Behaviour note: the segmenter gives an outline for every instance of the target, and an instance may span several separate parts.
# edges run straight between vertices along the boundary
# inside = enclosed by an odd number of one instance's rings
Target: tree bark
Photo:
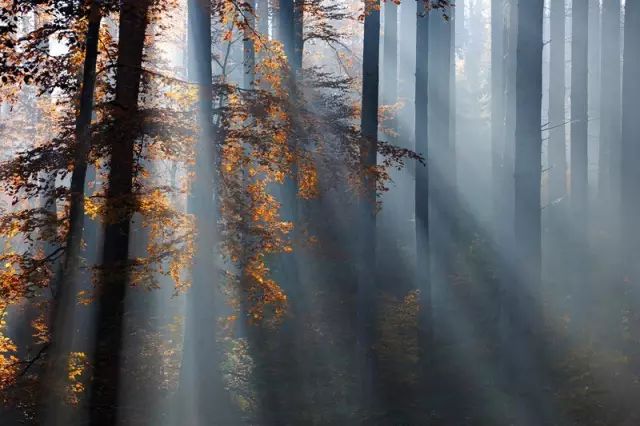
[[[515,386],[513,390],[517,398],[515,412],[517,424],[550,424],[548,413],[550,409],[548,401],[543,402],[544,394],[542,385],[545,374],[540,357],[540,344],[536,340],[537,330],[540,326],[541,238],[541,125],[543,0],[519,0],[517,4],[517,19],[518,23],[516,63],[515,154],[515,197],[514,236],[517,243],[515,276],[509,300],[510,354],[511,368],[509,372]]]
[[[141,86],[142,64],[145,34],[148,23],[148,11],[151,0],[124,0],[121,5],[120,14],[117,67],[114,121],[114,133],[111,140],[111,154],[106,203],[107,214],[116,214],[115,223],[108,223],[105,228],[100,293],[98,301],[94,369],[94,378],[90,398],[90,424],[94,426],[111,426],[117,424],[119,379],[125,293],[129,280],[129,241],[131,212],[128,207],[131,201],[134,172],[134,146],[138,133],[139,120],[138,113],[138,97]]]
[[[375,353],[373,349],[375,338],[375,312],[376,292],[375,275],[376,261],[375,238],[376,220],[375,216],[376,204],[376,182],[370,171],[377,163],[377,146],[379,87],[379,55],[380,23],[379,1],[365,2],[363,61],[361,124],[362,139],[360,150],[361,173],[363,174],[364,193],[361,200],[359,239],[357,306],[357,340],[361,365],[361,380],[364,409],[368,413],[374,408],[374,392],[376,381]]]
[[[572,6],[572,25],[571,110],[571,223],[572,257],[573,261],[571,290],[572,318],[572,323],[576,325],[580,321],[579,314],[584,308],[583,303],[588,290],[585,286],[587,277],[581,271],[586,258],[587,232],[588,188],[588,56],[589,6],[588,0],[575,0]]]
[[[75,132],[76,141],[70,187],[69,216],[69,228],[65,243],[65,252],[59,281],[54,279],[56,285],[51,314],[51,343],[48,350],[51,358],[46,367],[45,378],[49,391],[45,391],[47,401],[43,418],[46,421],[60,422],[64,407],[63,397],[56,392],[51,392],[66,376],[64,356],[69,352],[72,335],[69,328],[73,319],[74,303],[80,264],[81,246],[84,233],[85,221],[84,202],[89,153],[91,142],[91,122],[95,92],[99,34],[102,17],[100,9],[100,1],[92,1],[89,12],[89,21],[86,36],[82,81],[79,99],[79,106]]]

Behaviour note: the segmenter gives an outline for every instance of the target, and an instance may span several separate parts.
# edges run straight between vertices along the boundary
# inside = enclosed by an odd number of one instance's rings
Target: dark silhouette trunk
[[[293,51],[293,58],[291,62],[292,69],[296,75],[302,70],[304,39],[304,0],[296,0],[294,6],[294,12],[293,20],[294,18]]]
[[[636,1],[627,0],[625,8],[623,80],[622,93],[622,134],[621,157],[621,249],[623,280],[627,284],[628,300],[637,300],[638,295],[635,289],[640,281],[640,265],[637,260],[640,255],[640,229],[637,225],[637,220],[640,215],[640,197],[637,192],[640,184],[640,169],[638,165],[640,158],[640,144],[638,139],[640,134],[640,121],[638,103],[640,96],[640,54],[637,43],[640,38],[640,4]],[[633,317],[637,318],[637,310],[632,301]]]
[[[517,243],[515,268],[515,279],[512,283],[509,298],[509,311],[508,324],[511,338],[504,345],[509,348],[510,363],[508,371],[516,400],[513,407],[516,424],[550,424],[550,402],[545,400],[543,386],[545,374],[542,363],[537,331],[541,326],[541,303],[540,299],[541,267],[541,127],[543,0],[518,1],[518,20],[516,64],[515,153],[515,185],[514,236]]]
[[[257,30],[256,27],[256,20],[254,15],[250,13],[247,15],[246,19],[248,27],[244,30],[243,49],[243,64],[244,68],[243,81],[243,87],[246,89],[251,89],[255,78],[255,67],[256,61],[253,36],[253,31]]]
[[[429,56],[428,85],[428,131],[429,173],[430,241],[432,293],[436,302],[436,295],[442,296],[447,279],[450,249],[453,242],[451,238],[454,221],[452,214],[453,193],[455,189],[454,152],[451,135],[451,98],[450,93],[451,85],[451,26],[440,11],[431,11],[429,15],[429,43],[428,52]],[[433,305],[434,312],[443,307]]]
[[[430,275],[431,267],[429,238],[430,234],[429,205],[430,191],[429,178],[433,160],[431,156],[429,140],[428,89],[429,57],[428,53],[429,37],[429,18],[423,7],[419,5],[416,20],[416,66],[415,73],[416,77],[415,92],[415,151],[425,158],[425,165],[416,165],[415,202],[416,262],[416,287],[420,292],[420,308],[418,324],[418,338],[420,362],[420,374],[419,389],[423,389],[429,382],[426,377],[430,370],[432,331],[431,280]]]
[[[90,6],[85,48],[85,57],[79,101],[79,106],[75,132],[76,138],[73,163],[74,167],[70,182],[69,227],[65,243],[65,253],[59,280],[54,279],[55,291],[51,311],[51,329],[52,339],[48,350],[51,358],[47,363],[44,382],[49,389],[43,396],[46,400],[42,420],[47,421],[60,422],[64,411],[64,403],[60,394],[49,390],[58,388],[66,376],[64,356],[69,352],[72,335],[71,326],[73,319],[77,282],[80,271],[81,244],[83,239],[85,223],[84,202],[89,153],[91,142],[91,127],[96,79],[96,68],[98,52],[98,43],[101,20],[100,1],[93,1]],[[94,240],[88,243],[96,244]]]
[[[359,267],[356,311],[357,317],[357,340],[360,358],[362,395],[365,412],[370,413],[375,405],[375,387],[376,379],[375,354],[373,348],[375,340],[375,312],[376,292],[375,275],[376,261],[375,238],[376,182],[370,171],[377,163],[377,144],[379,85],[379,56],[380,22],[379,2],[366,3],[364,26],[362,99],[361,122],[362,141],[360,148],[360,159],[364,193],[360,202],[359,253],[356,261]]]
[[[110,167],[106,203],[106,209],[117,217],[113,223],[108,223],[105,229],[97,319],[94,373],[90,399],[90,425],[117,425],[119,380],[125,292],[129,281],[129,242],[131,211],[126,207],[131,206],[135,153],[134,146],[138,133],[138,96],[140,91],[144,42],[148,19],[149,0],[125,0],[121,3],[116,81],[116,93],[114,103],[114,122],[110,148]]]

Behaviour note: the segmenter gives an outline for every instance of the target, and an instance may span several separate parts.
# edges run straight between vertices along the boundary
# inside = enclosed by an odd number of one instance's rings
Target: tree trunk
[[[556,203],[566,195],[566,153],[565,122],[566,118],[565,111],[565,71],[566,67],[565,50],[565,4],[563,0],[550,2],[550,71],[549,104],[549,203]]]
[[[243,49],[243,60],[244,72],[243,87],[248,90],[252,88],[253,83],[255,79],[255,69],[256,59],[255,55],[254,42],[252,38],[252,30],[255,30],[255,26],[256,22],[255,15],[249,13],[246,18],[248,27],[244,30]]]
[[[44,421],[61,423],[65,405],[60,394],[50,389],[57,389],[67,375],[64,357],[69,352],[72,335],[71,327],[73,319],[74,305],[80,263],[81,245],[83,238],[85,222],[84,202],[89,153],[91,141],[90,130],[95,90],[99,32],[101,21],[100,1],[93,1],[89,13],[89,22],[87,30],[80,101],[75,131],[76,139],[74,154],[74,167],[70,183],[69,226],[65,244],[65,253],[60,280],[56,283],[55,294],[51,312],[51,343],[48,350],[51,358],[46,367],[45,382],[50,391],[45,390],[45,412],[42,418]]]
[[[416,287],[420,292],[420,308],[418,326],[418,337],[421,374],[420,388],[428,383],[424,379],[429,372],[432,335],[432,319],[430,267],[431,263],[429,246],[430,229],[429,210],[430,187],[429,183],[430,169],[432,163],[429,140],[428,90],[429,58],[428,52],[429,38],[429,19],[424,8],[420,4],[416,18],[416,49],[415,120],[415,151],[425,158],[426,165],[416,165],[415,204],[416,259],[416,268],[415,273]]]
[[[141,85],[142,62],[145,36],[148,20],[149,0],[125,0],[121,3],[116,82],[114,133],[111,138],[111,155],[106,204],[107,211],[117,216],[116,222],[106,224],[103,250],[101,284],[97,316],[94,377],[91,393],[90,410],[90,425],[117,425],[118,392],[124,309],[124,299],[129,279],[128,261],[131,211],[122,212],[122,208],[130,205],[134,172],[134,144],[137,137],[138,115],[138,97]]]
[[[356,310],[357,316],[357,340],[360,356],[362,393],[365,412],[369,413],[374,407],[374,396],[376,379],[375,354],[373,350],[375,339],[375,310],[376,294],[375,275],[376,261],[375,238],[376,220],[375,216],[376,204],[376,180],[369,172],[377,163],[377,143],[379,92],[379,51],[380,23],[379,0],[372,2],[365,2],[362,99],[361,120],[362,140],[360,150],[361,173],[363,173],[364,194],[361,201],[359,234],[358,279],[357,302]]]
[[[621,7],[620,0],[603,0],[602,8],[601,69],[600,139],[599,160],[599,176],[598,181],[600,198],[604,206],[608,206],[609,211],[616,212],[620,197],[613,194],[619,193],[620,183],[619,177],[620,151],[621,123],[621,32],[620,24],[621,18]]]
[[[518,0],[518,25],[516,65],[515,158],[515,197],[514,236],[517,244],[515,278],[511,289],[509,312],[511,369],[510,374],[515,385],[514,394],[519,398],[515,406],[516,424],[550,424],[549,416],[545,413],[550,409],[548,401],[542,401],[544,395],[542,385],[545,374],[540,363],[540,346],[536,339],[536,331],[540,326],[541,213],[541,125],[543,21],[543,0]]]
[[[623,261],[623,278],[629,290],[635,292],[628,300],[637,300],[637,291],[633,290],[640,281],[640,265],[637,261],[640,255],[640,229],[637,225],[637,220],[640,215],[640,198],[638,194],[638,188],[640,184],[640,169],[638,165],[640,158],[640,144],[638,140],[640,133],[640,121],[638,103],[640,96],[640,54],[637,43],[640,39],[640,5],[637,1],[627,0],[625,8],[624,39],[623,83],[622,92],[622,134],[621,157],[621,237],[622,246],[620,251]],[[634,306],[633,316],[637,316],[637,307]]]
[[[585,287],[587,277],[580,272],[584,270],[582,266],[586,260],[588,193],[588,44],[589,5],[587,0],[575,0],[572,6],[571,93],[571,224],[572,257],[571,310],[573,314],[571,320],[574,325],[580,321],[577,317],[582,309],[585,295],[589,292]]]
[[[304,0],[296,0],[294,6],[294,24],[293,55],[293,59],[291,65],[293,70],[296,75],[302,70],[304,39]]]
[[[196,218],[196,237],[194,243],[194,252],[191,289],[187,295],[183,357],[180,380],[181,416],[180,422],[189,426],[194,426],[209,422],[228,425],[236,424],[235,407],[224,385],[221,372],[222,350],[219,345],[217,324],[224,305],[220,282],[223,278],[219,249],[217,226],[219,215],[216,184],[218,161],[218,149],[213,123],[213,97],[211,17],[211,3],[207,0],[188,0],[188,38],[190,79],[198,86],[198,101],[197,110],[198,136],[195,152],[194,178],[188,202],[188,209]]]
[[[431,290],[434,303],[433,307],[434,321],[438,321],[437,310],[449,308],[442,298],[447,292],[445,289],[451,264],[451,249],[454,242],[452,238],[455,221],[453,207],[456,177],[455,170],[455,154],[451,134],[451,34],[450,24],[440,11],[432,11],[429,15],[429,42],[428,53],[430,57],[428,75],[428,110],[429,193],[430,222],[429,228],[431,263]],[[434,338],[447,337],[440,330],[434,329]]]
[[[500,204],[500,200],[503,196],[501,182],[504,166],[503,162],[505,127],[504,91],[505,87],[504,76],[504,58],[505,54],[504,37],[504,22],[505,0],[491,0],[491,115],[492,159],[492,181],[494,234],[497,235],[503,214]]]

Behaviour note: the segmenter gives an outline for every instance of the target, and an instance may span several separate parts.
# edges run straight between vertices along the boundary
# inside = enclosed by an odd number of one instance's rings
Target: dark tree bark
[[[114,132],[111,138],[111,154],[106,203],[107,212],[113,212],[118,217],[117,222],[106,224],[102,260],[101,289],[98,304],[94,369],[94,377],[90,399],[90,425],[117,425],[119,376],[125,294],[129,279],[128,263],[131,211],[122,212],[122,208],[128,206],[131,201],[134,172],[134,144],[137,137],[138,115],[138,96],[140,91],[143,53],[146,28],[148,24],[147,15],[151,0],[124,0],[121,5],[120,15],[116,87],[114,106]]]
[[[251,12],[246,15],[246,19],[248,27],[244,30],[243,49],[243,59],[244,73],[243,86],[246,90],[251,88],[255,79],[255,67],[256,61],[253,37],[253,31],[257,30],[256,27],[256,19],[252,12]],[[260,1],[257,6],[260,7]]]
[[[373,350],[375,338],[375,304],[376,298],[375,269],[376,261],[375,238],[376,220],[375,216],[376,204],[376,180],[368,171],[377,164],[377,145],[379,86],[379,54],[380,22],[379,1],[366,2],[364,26],[362,103],[361,116],[361,124],[362,140],[360,150],[361,173],[363,173],[364,194],[361,201],[359,235],[358,278],[357,301],[356,311],[357,315],[357,340],[360,357],[363,402],[368,413],[374,406],[374,387],[376,382],[375,354]]]
[[[509,371],[514,387],[516,424],[550,424],[548,413],[550,409],[548,401],[543,402],[544,394],[542,385],[545,375],[540,357],[540,344],[536,341],[537,330],[540,326],[541,236],[541,125],[543,21],[543,0],[520,0],[517,4],[518,21],[516,67],[515,148],[515,195],[514,236],[517,243],[515,279],[511,286],[508,324],[511,332],[509,342],[510,367]]]
[[[429,156],[427,160],[429,165],[429,222],[431,282],[433,321],[438,322],[438,311],[452,308],[443,298],[449,293],[446,289],[451,266],[455,217],[456,213],[453,208],[455,200],[456,183],[455,160],[455,149],[451,132],[452,103],[451,98],[451,55],[452,35],[450,23],[443,17],[443,13],[451,14],[451,10],[434,10],[429,13],[428,82],[428,148]],[[435,326],[433,330],[435,339],[446,338],[444,331]]]
[[[72,322],[76,289],[79,272],[81,249],[85,224],[84,200],[87,180],[88,158],[91,142],[91,125],[96,79],[99,33],[102,17],[100,9],[101,1],[93,1],[90,6],[85,48],[85,60],[83,66],[82,84],[79,99],[79,106],[75,132],[76,142],[74,153],[74,167],[70,182],[69,227],[65,243],[65,252],[59,282],[56,282],[54,300],[51,313],[52,326],[50,331],[53,337],[48,350],[52,359],[47,364],[46,379],[47,385],[52,389],[66,377],[63,356],[69,350],[71,334],[68,327]],[[48,400],[43,419],[48,420],[60,421],[61,410],[64,404],[60,394],[45,391]]]
[[[294,28],[293,51],[293,58],[291,63],[292,69],[296,75],[302,70],[304,39],[304,0],[296,0],[294,6]]]
[[[429,42],[429,18],[420,3],[416,19],[416,54],[415,115],[415,150],[426,159],[426,165],[416,165],[415,201],[416,263],[416,287],[420,292],[420,312],[418,328],[419,352],[421,361],[421,376],[425,376],[429,368],[429,357],[431,346],[432,327],[431,312],[431,284],[430,275],[431,267],[429,238],[430,234],[429,205],[430,191],[429,178],[429,171],[432,162],[430,153],[429,134],[428,95],[429,55],[427,54]]]
[[[398,92],[398,5],[392,1],[384,2],[384,37],[383,44],[384,48],[382,61],[383,65],[383,74],[384,82],[382,83],[383,95],[383,104],[394,104],[397,102]],[[391,128],[395,129],[394,124]]]
[[[279,0],[278,27],[277,26],[279,40],[283,43],[285,56],[286,55],[290,65],[293,67],[295,54],[295,13],[294,11],[295,7],[294,0]]]

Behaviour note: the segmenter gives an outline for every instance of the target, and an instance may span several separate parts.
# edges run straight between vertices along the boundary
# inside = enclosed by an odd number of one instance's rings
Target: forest
[[[300,426],[304,425],[441,426],[640,426],[640,225],[640,91],[640,0],[0,0],[0,426]]]

